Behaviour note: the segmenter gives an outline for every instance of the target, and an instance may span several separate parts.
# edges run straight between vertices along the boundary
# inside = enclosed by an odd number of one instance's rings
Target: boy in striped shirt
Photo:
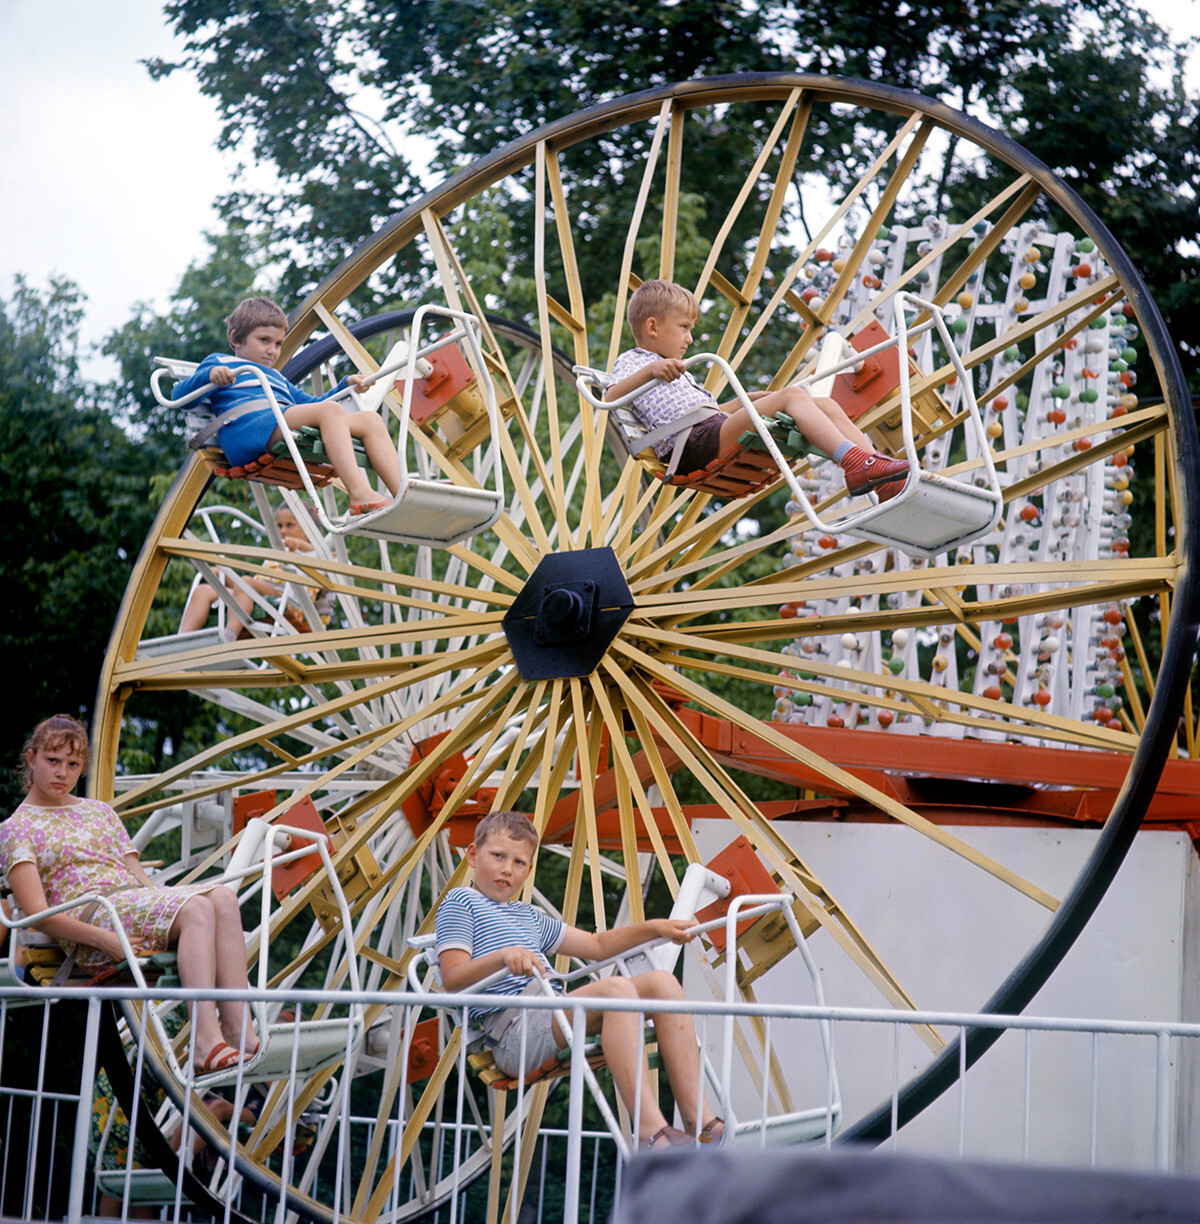
[[[687,920],[655,919],[608,931],[588,932],[570,926],[525,902],[516,900],[532,869],[538,836],[529,818],[519,812],[493,812],[480,821],[466,857],[475,874],[472,887],[452,889],[439,906],[436,919],[437,948],[444,989],[462,993],[502,969],[508,974],[484,992],[507,997],[522,994],[551,968],[549,956],[560,953],[588,960],[603,960],[657,938],[684,944],[692,938]],[[720,1140],[724,1123],[708,1110],[699,1091],[699,1052],[692,1020],[682,1013],[652,1013],[661,1056],[689,1135],[670,1126],[659,1108],[651,1083],[641,1035],[641,1018],[637,1012],[589,1012],[586,1030],[600,1034],[602,1047],[618,1093],[632,1115],[641,1078],[638,1142],[645,1147]],[[483,1043],[491,1048],[497,1067],[507,1075],[527,1074],[567,1045],[550,1009],[473,1008],[469,1017],[484,1030]],[[660,1000],[684,998],[678,979],[666,971],[654,970],[629,978],[613,974],[571,991],[574,996]],[[521,1063],[521,1017],[526,1025],[524,1067]]]

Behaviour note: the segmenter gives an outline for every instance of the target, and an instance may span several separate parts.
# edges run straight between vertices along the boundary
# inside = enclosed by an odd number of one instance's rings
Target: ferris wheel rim
[[[425,208],[459,203],[452,197],[468,183],[474,184],[460,199],[471,199],[480,189],[481,178],[501,165],[508,167],[491,182],[511,172],[515,149],[526,156],[542,141],[570,143],[569,137],[583,130],[608,131],[631,121],[628,107],[634,103],[649,116],[667,99],[703,106],[707,91],[717,90],[722,100],[754,96],[773,97],[788,89],[808,89],[817,95],[884,109],[886,100],[941,121],[952,114],[957,122],[942,125],[976,139],[986,131],[987,144],[1005,142],[1030,163],[1030,171],[1070,216],[1077,218],[1091,236],[1107,238],[1103,253],[1135,292],[1131,295],[1146,342],[1158,368],[1169,410],[1180,403],[1184,387],[1182,370],[1163,323],[1139,276],[1100,219],[1058,178],[1007,137],[932,100],[891,87],[806,74],[745,74],[666,86],[605,103],[541,129],[493,153],[416,202],[360,246],[296,311],[298,334],[314,304],[348,283],[347,273],[395,237],[396,227],[411,226]],[[1181,581],[1176,589],[1161,678],[1117,804],[1098,841],[1045,932],[981,1010],[998,1014],[1025,1006],[1093,913],[1131,843],[1174,736],[1173,720],[1190,671],[1190,652],[1200,620],[1200,597],[1191,590],[1195,584]],[[1170,411],[1178,460],[1183,472],[1177,544],[1184,576],[1195,572],[1197,541],[1197,444],[1189,413]],[[957,1073],[958,1053],[954,1044],[904,1087],[901,1097],[905,1122],[944,1090]],[[868,1115],[842,1133],[845,1139],[878,1138],[877,1115]],[[967,1035],[969,1066],[991,1043],[988,1030]]]

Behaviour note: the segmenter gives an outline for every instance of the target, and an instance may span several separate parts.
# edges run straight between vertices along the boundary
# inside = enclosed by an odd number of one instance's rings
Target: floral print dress
[[[111,894],[111,900],[130,939],[141,940],[149,952],[168,948],[168,934],[179,910],[190,897],[211,890],[215,885],[146,886],[130,871],[125,855],[138,853],[120,819],[109,805],[94,799],[77,799],[73,804],[57,807],[42,807],[23,802],[0,828],[0,869],[7,875],[15,864],[28,860],[36,867],[50,907],[89,894]],[[76,960],[78,967],[96,972],[112,964],[98,949],[79,944]],[[112,930],[112,922],[103,906],[92,915],[92,925]]]

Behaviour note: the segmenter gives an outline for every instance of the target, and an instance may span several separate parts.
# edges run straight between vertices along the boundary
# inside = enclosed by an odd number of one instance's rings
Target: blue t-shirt
[[[494,902],[474,888],[460,887],[450,891],[438,908],[436,918],[436,949],[439,954],[447,949],[462,949],[473,959],[507,947],[520,946],[537,953],[547,971],[551,967],[549,957],[555,953],[566,931],[565,923],[532,905],[520,901]],[[520,995],[532,979],[511,974],[485,989],[485,993],[511,996]],[[474,1020],[501,1009],[481,1007],[469,1009],[470,1018]]]

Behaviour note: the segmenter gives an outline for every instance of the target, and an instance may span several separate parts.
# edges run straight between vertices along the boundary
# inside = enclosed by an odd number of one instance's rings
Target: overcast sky
[[[204,250],[203,231],[217,228],[211,200],[226,187],[228,168],[214,147],[218,123],[213,105],[201,97],[193,79],[179,74],[156,84],[138,61],[149,56],[171,56],[173,44],[163,18],[160,0],[0,0],[0,45],[6,50],[0,77],[0,235],[0,298],[11,295],[13,275],[23,273],[34,286],[43,286],[52,275],[61,274],[78,283],[88,297],[87,340],[96,341],[128,319],[135,301],[164,303],[189,263]]]
[[[189,264],[204,252],[203,231],[217,227],[211,201],[227,187],[232,162],[216,153],[216,112],[186,73],[153,83],[139,60],[149,57],[170,58],[177,48],[165,24],[160,0],[0,0],[0,45],[5,51],[0,91],[0,300],[11,295],[14,274],[22,273],[38,288],[58,273],[78,283],[89,299],[83,340],[93,344],[127,320],[136,301],[164,305]],[[1200,0],[1142,0],[1160,21],[1182,34],[1200,34]],[[105,362],[86,365],[88,375],[101,378],[111,372]]]

